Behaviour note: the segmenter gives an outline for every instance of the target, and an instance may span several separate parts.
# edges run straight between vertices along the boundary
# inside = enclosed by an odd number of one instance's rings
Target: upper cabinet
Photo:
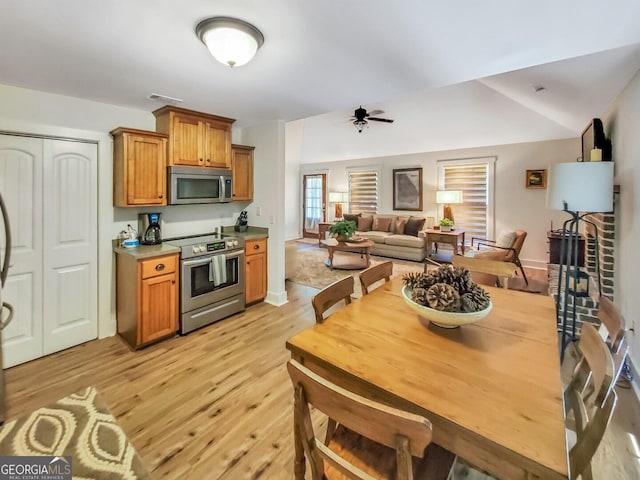
[[[166,167],[167,135],[160,133],[139,130],[119,127],[111,132],[114,138],[114,191],[113,202],[116,207],[133,207],[145,205],[166,205]]]
[[[253,154],[255,147],[239,145],[232,145],[232,146],[232,162],[233,182],[232,187],[233,197],[233,201],[253,201]]]
[[[169,135],[168,165],[177,165],[207,167],[224,168],[230,169],[232,161],[231,144],[231,126],[235,120],[219,116],[196,112],[172,106],[165,106],[153,112],[156,117],[156,131]]]

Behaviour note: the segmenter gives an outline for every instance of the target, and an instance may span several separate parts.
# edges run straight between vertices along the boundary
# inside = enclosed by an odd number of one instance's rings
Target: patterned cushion
[[[511,248],[515,240],[517,235],[515,231],[502,231],[496,241],[496,246],[507,248]]]
[[[364,232],[372,230],[373,216],[369,215],[366,216],[360,216],[357,221],[357,230],[360,232]]]
[[[73,478],[117,479],[126,478],[149,479],[150,476],[141,459],[97,392],[94,387],[88,387],[47,406],[34,411],[27,417],[11,421],[0,430],[0,451],[3,455],[56,456],[62,457],[70,456]]]
[[[406,224],[408,220],[408,217],[397,217],[397,218],[394,223],[393,228],[393,232],[397,234],[404,234]]]

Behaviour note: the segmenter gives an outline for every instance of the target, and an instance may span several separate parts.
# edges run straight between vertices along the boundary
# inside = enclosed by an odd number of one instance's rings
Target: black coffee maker
[[[140,237],[140,243],[146,245],[162,244],[162,238],[160,224],[160,213],[144,213],[139,215],[138,230]]]

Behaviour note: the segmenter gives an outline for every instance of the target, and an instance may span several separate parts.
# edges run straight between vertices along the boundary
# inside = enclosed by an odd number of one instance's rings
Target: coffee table
[[[329,257],[324,263],[332,269],[341,269],[350,270],[368,268],[370,265],[370,248],[375,244],[370,240],[365,240],[358,242],[339,242],[334,239],[320,240],[321,245],[327,246]],[[335,251],[342,252],[360,253],[359,257],[351,255],[347,256],[338,256],[334,258]]]

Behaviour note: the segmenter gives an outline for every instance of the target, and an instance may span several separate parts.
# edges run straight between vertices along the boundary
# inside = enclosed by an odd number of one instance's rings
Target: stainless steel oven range
[[[245,306],[244,251],[245,244],[244,238],[224,235],[206,235],[168,240],[164,242],[181,248],[180,271],[180,333],[184,334],[244,310]]]

